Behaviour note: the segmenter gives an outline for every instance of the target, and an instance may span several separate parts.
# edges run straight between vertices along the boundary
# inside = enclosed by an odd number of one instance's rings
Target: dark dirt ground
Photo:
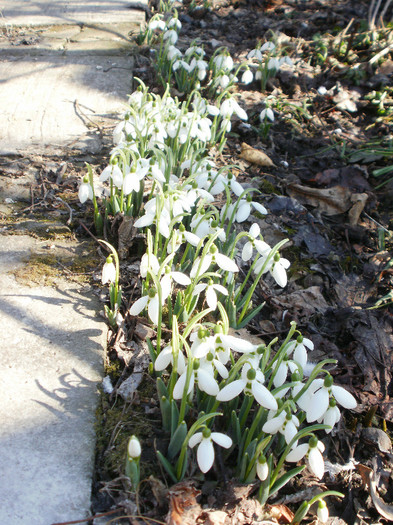
[[[102,395],[97,417],[97,453],[93,513],[113,515],[117,523],[197,523],[218,524],[290,523],[292,511],[306,498],[322,490],[339,490],[345,494],[344,500],[330,499],[331,525],[388,523],[371,499],[367,477],[361,465],[372,468],[380,477],[378,490],[385,503],[393,505],[393,459],[391,438],[393,434],[393,317],[392,210],[393,184],[388,175],[376,177],[374,171],[388,166],[393,155],[392,134],[393,101],[391,84],[393,73],[393,45],[373,64],[374,55],[392,45],[393,37],[388,26],[381,27],[373,41],[367,25],[369,1],[341,1],[251,0],[232,3],[218,0],[200,9],[184,4],[178,11],[183,25],[178,46],[186,48],[195,38],[211,53],[213,40],[228,48],[235,61],[241,60],[259,39],[269,39],[273,30],[280,38],[295,64],[293,71],[279,73],[263,94],[254,87],[237,87],[241,105],[248,111],[250,128],[236,124],[219,161],[237,165],[238,180],[259,186],[269,214],[261,223],[263,234],[270,244],[289,236],[291,242],[283,253],[291,262],[289,285],[281,291],[262,285],[258,292],[260,301],[267,302],[259,317],[248,328],[252,335],[269,338],[286,333],[290,321],[295,319],[301,332],[315,343],[315,358],[335,358],[338,363],[333,373],[335,382],[346,387],[358,400],[357,410],[343,416],[338,433],[324,437],[327,473],[321,482],[306,474],[287,486],[269,504],[262,522],[252,486],[238,487],[219,469],[204,481],[197,474],[178,486],[168,488],[153,451],[163,443],[154,378],[147,373],[146,328],[128,317],[118,333],[109,333],[106,367],[116,391]],[[100,156],[89,158],[70,156],[64,158],[0,159],[3,180],[17,181],[29,176],[33,182],[25,202],[13,206],[2,204],[0,226],[7,231],[17,229],[19,223],[44,216],[54,222],[67,223],[67,233],[83,239],[94,234],[91,209],[78,202],[77,189],[86,159],[100,172],[109,158],[109,143]],[[123,473],[125,448],[128,437],[135,432],[143,441],[141,486],[137,501],[129,495]],[[124,312],[137,294],[138,279],[134,268],[140,254],[133,243],[122,263]],[[141,45],[136,55],[136,74],[153,90],[160,91],[148,49]],[[267,95],[276,96],[275,120],[266,139],[257,134],[258,117]],[[257,166],[240,158],[242,142],[264,152],[274,163],[270,166]],[[139,373],[143,381],[126,403],[120,394],[122,382]],[[121,217],[109,224],[105,235],[116,244],[122,241]],[[97,247],[101,260],[89,275],[97,278],[105,254]],[[392,16],[391,7],[384,17],[385,25]],[[318,87],[325,86],[328,94],[318,94]],[[106,301],[106,290],[97,290]],[[350,470],[351,461],[361,464]],[[312,522],[312,512],[305,522]]]

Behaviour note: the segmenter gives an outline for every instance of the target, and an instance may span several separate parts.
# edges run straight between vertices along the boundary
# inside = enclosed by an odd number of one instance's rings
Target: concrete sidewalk
[[[3,341],[0,347],[0,388],[3,396],[0,405],[0,525],[42,525],[82,519],[90,515],[91,478],[94,466],[95,420],[98,386],[102,378],[106,324],[97,312],[102,308],[89,290],[74,282],[56,278],[54,286],[29,286],[30,254],[58,254],[62,249],[72,257],[79,247],[76,241],[62,245],[56,240],[49,243],[38,236],[16,235],[10,220],[0,233],[0,327]],[[0,155],[26,159],[36,155],[58,159],[58,165],[69,156],[83,160],[100,152],[123,110],[132,90],[133,48],[128,32],[138,31],[145,14],[146,2],[136,5],[124,0],[93,2],[89,0],[77,1],[3,0],[1,5],[0,68]],[[12,175],[0,173],[0,213],[16,200],[30,198],[34,183],[17,171]]]
[[[20,282],[14,275],[23,275],[23,283],[29,280],[29,267],[26,263],[30,254],[47,254],[49,244],[28,236],[8,236],[0,235],[0,331],[2,335],[0,382],[2,401],[0,405],[0,491],[2,504],[0,508],[0,523],[10,525],[42,525],[85,518],[89,512],[95,440],[94,421],[98,395],[97,386],[102,378],[106,325],[97,313],[101,307],[94,295],[73,282],[56,281],[56,287],[40,286],[28,286]],[[76,249],[75,243],[66,243],[66,249],[72,251]],[[55,244],[50,253],[56,253],[61,248]]]
[[[128,96],[134,89],[132,78],[134,48],[129,33],[137,33],[144,20],[148,0],[143,0],[131,8],[131,3],[123,0],[101,2],[83,1],[41,1],[3,0],[1,8],[0,26],[3,30],[0,39],[0,108],[2,116],[0,127],[0,154],[30,154],[37,151],[49,155],[60,155],[65,152],[98,153],[104,144],[103,137],[107,129],[113,127],[115,121],[124,109]]]

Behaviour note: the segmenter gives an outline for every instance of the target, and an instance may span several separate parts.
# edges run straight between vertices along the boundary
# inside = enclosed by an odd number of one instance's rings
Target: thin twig
[[[55,197],[55,199],[63,203],[68,209],[70,214],[69,218],[66,223],[66,224],[70,225],[72,222],[72,220],[73,210],[69,204],[59,197]]]

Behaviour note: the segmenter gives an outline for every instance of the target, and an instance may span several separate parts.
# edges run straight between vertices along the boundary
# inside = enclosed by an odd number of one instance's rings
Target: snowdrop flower
[[[150,288],[147,295],[140,298],[133,304],[129,311],[130,315],[136,316],[140,314],[147,306],[148,309],[148,315],[150,319],[154,325],[158,325],[159,321],[159,311],[160,309],[158,292],[154,288]],[[166,286],[162,291],[161,306],[163,306],[169,294],[170,289],[169,291]]]
[[[261,455],[258,459],[256,467],[256,471],[257,475],[261,482],[266,480],[269,473],[269,469],[265,456]]]
[[[159,30],[164,30],[165,28],[165,21],[156,19],[155,20],[151,20],[149,23],[148,28],[153,31],[158,29]]]
[[[287,65],[285,66],[293,67],[293,63],[289,56],[286,55],[286,56],[281,57],[279,61],[279,66],[281,67]]]
[[[182,55],[181,51],[173,45],[170,45],[168,49],[167,56],[170,61],[174,60],[173,59]]]
[[[241,199],[239,202],[238,209],[236,215],[236,221],[240,223],[248,219],[250,215],[253,207],[257,212],[263,215],[267,215],[267,211],[265,207],[261,204],[252,200],[252,198],[249,194],[246,199]]]
[[[262,110],[259,116],[259,118],[262,123],[265,122],[266,119],[271,120],[269,121],[274,122],[275,119],[273,110],[270,108],[266,108]]]
[[[157,258],[154,254],[145,253],[142,257],[141,259],[140,266],[140,274],[142,278],[146,278],[149,269],[151,271],[156,275],[157,275],[159,270],[160,264]]]
[[[229,71],[231,71],[233,67],[233,60],[230,55],[220,54],[221,55],[217,55],[213,58],[213,62],[217,69],[221,69]]]
[[[302,369],[302,375],[305,375],[305,371],[307,368],[307,359],[308,361],[307,349],[312,351],[314,348],[313,342],[309,339],[299,335],[295,341],[290,341],[287,346],[286,352],[289,357],[293,353],[293,360],[297,363],[291,362],[289,364],[292,372],[295,372],[298,368],[298,363]]]
[[[209,429],[206,426],[202,432],[198,432],[191,437],[189,441],[189,447],[193,448],[198,444],[197,455],[197,460],[200,470],[204,473],[208,472],[213,465],[215,456],[213,442],[227,449],[232,446],[232,439],[227,435],[217,432],[213,432]]]
[[[267,243],[262,240],[258,238],[260,234],[260,228],[258,224],[255,223],[251,225],[248,235],[249,240],[244,246],[242,250],[242,260],[246,262],[251,259],[253,253],[254,247],[263,257],[267,257],[271,250],[271,247]]]
[[[233,260],[226,256],[218,252],[217,247],[213,244],[209,252],[203,258],[199,257],[195,261],[190,273],[190,277],[194,278],[201,275],[206,272],[213,263],[217,264],[219,267],[225,271],[232,272],[238,272],[239,268]]]
[[[235,99],[232,97],[224,100],[220,107],[220,114],[224,117],[231,117],[235,113],[240,119],[244,120],[248,120],[248,116],[244,109],[242,109]]]
[[[266,266],[263,273],[269,271],[276,282],[280,287],[285,287],[287,283],[287,278],[286,269],[290,266],[290,262],[286,259],[280,257],[279,253],[275,253],[273,260],[270,260]],[[267,255],[263,254],[263,255],[256,263],[254,269],[254,274],[259,274],[262,268],[265,263]]]
[[[264,379],[264,375],[261,370],[253,368],[248,361],[242,368],[241,379],[235,380],[230,383],[223,388],[216,397],[217,401],[222,401],[224,402],[232,400],[243,392],[247,395],[252,395],[259,404],[265,408],[272,410],[277,410],[278,408],[277,401],[268,389],[263,385]]]
[[[246,84],[246,85],[250,84],[253,80],[253,74],[251,70],[250,69],[246,69],[242,75],[241,79],[242,83]]]
[[[168,41],[169,43],[173,45],[176,44],[176,43],[178,39],[178,33],[174,30],[172,29],[170,29],[166,31],[163,36],[164,41]]]
[[[263,44],[260,49],[262,51],[260,52],[268,51],[272,51],[274,50],[276,46],[271,42],[267,42]]]
[[[278,70],[280,67],[280,63],[278,59],[274,57],[273,57],[269,59],[267,66],[268,70]]]
[[[162,371],[166,369],[170,364],[173,365],[174,361],[174,357],[172,345],[168,345],[159,353],[155,361],[154,365],[155,371]],[[180,350],[177,356],[177,370],[179,374],[183,374],[186,370],[186,363],[184,355]]]
[[[355,398],[346,390],[342,387],[333,384],[333,378],[329,373],[324,380],[320,379],[316,379],[311,383],[307,392],[309,397],[309,401],[306,408],[307,420],[308,423],[313,422],[323,417],[329,408],[330,398],[333,397],[337,403],[347,409],[354,409],[357,405]]]
[[[325,523],[328,521],[329,517],[329,512],[325,501],[323,500],[319,500],[318,504],[317,515],[318,519],[321,523]]]
[[[224,89],[229,85],[230,81],[229,75],[223,74],[219,76],[218,82],[219,84],[222,89]]]
[[[111,178],[113,182],[118,188],[122,188],[124,178],[123,173],[119,166],[116,164],[110,164],[103,170],[99,178],[100,182],[104,182]]]
[[[167,27],[169,28],[173,28],[173,27],[178,31],[181,29],[182,25],[179,19],[175,17],[172,17],[167,23]]]
[[[93,189],[89,182],[89,180],[87,176],[83,178],[83,180],[79,187],[78,194],[79,199],[82,204],[84,204],[88,199],[93,200]]]
[[[329,408],[322,417],[318,419],[318,423],[321,423],[330,427],[325,429],[326,434],[329,434],[333,429],[333,428],[340,419],[341,415],[340,411],[337,406],[335,399],[331,398],[329,402]]]
[[[209,280],[209,283],[200,283],[195,286],[194,290],[193,295],[199,295],[205,289],[205,295],[208,306],[210,308],[213,310],[216,310],[218,301],[216,292],[220,293],[226,296],[228,295],[227,289],[223,286],[219,284],[214,284],[212,280]]]
[[[257,48],[252,50],[248,53],[247,58],[250,59],[254,58],[258,60],[258,61],[262,61],[263,57],[263,55],[260,49]]]
[[[116,280],[116,268],[113,262],[112,255],[108,256],[102,270],[102,284],[105,284],[109,282],[115,282]]]
[[[303,457],[307,455],[308,460],[308,464],[311,471],[318,479],[322,478],[324,474],[324,460],[322,454],[325,448],[322,442],[318,440],[315,436],[310,438],[309,442],[298,445],[293,449],[289,453],[286,457],[286,461],[291,462],[296,462],[300,461]]]
[[[132,459],[136,459],[140,457],[141,455],[141,447],[140,443],[138,439],[134,434],[130,439],[127,448],[128,454]]]
[[[300,424],[299,420],[295,415],[282,411],[279,415],[268,419],[262,428],[263,432],[274,435],[278,432],[284,436],[287,444],[289,444],[297,433]]]

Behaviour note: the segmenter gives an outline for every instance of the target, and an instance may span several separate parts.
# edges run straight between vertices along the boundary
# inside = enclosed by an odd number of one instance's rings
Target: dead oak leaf
[[[325,189],[320,189],[308,187],[298,184],[292,184],[288,186],[287,192],[291,197],[296,199],[303,204],[315,207],[321,212],[329,216],[345,213],[351,206],[351,200],[352,192],[347,188],[340,186],[335,186]]]
[[[374,505],[380,515],[389,521],[393,521],[393,506],[385,503],[379,496],[377,492],[377,484],[375,478],[375,471],[364,465],[361,464],[357,465],[357,469],[362,478],[363,484],[368,486],[369,491]]]
[[[259,166],[270,167],[274,166],[274,164],[270,158],[262,151],[258,149],[252,147],[245,143],[241,143],[241,149],[240,158],[246,161]]]

